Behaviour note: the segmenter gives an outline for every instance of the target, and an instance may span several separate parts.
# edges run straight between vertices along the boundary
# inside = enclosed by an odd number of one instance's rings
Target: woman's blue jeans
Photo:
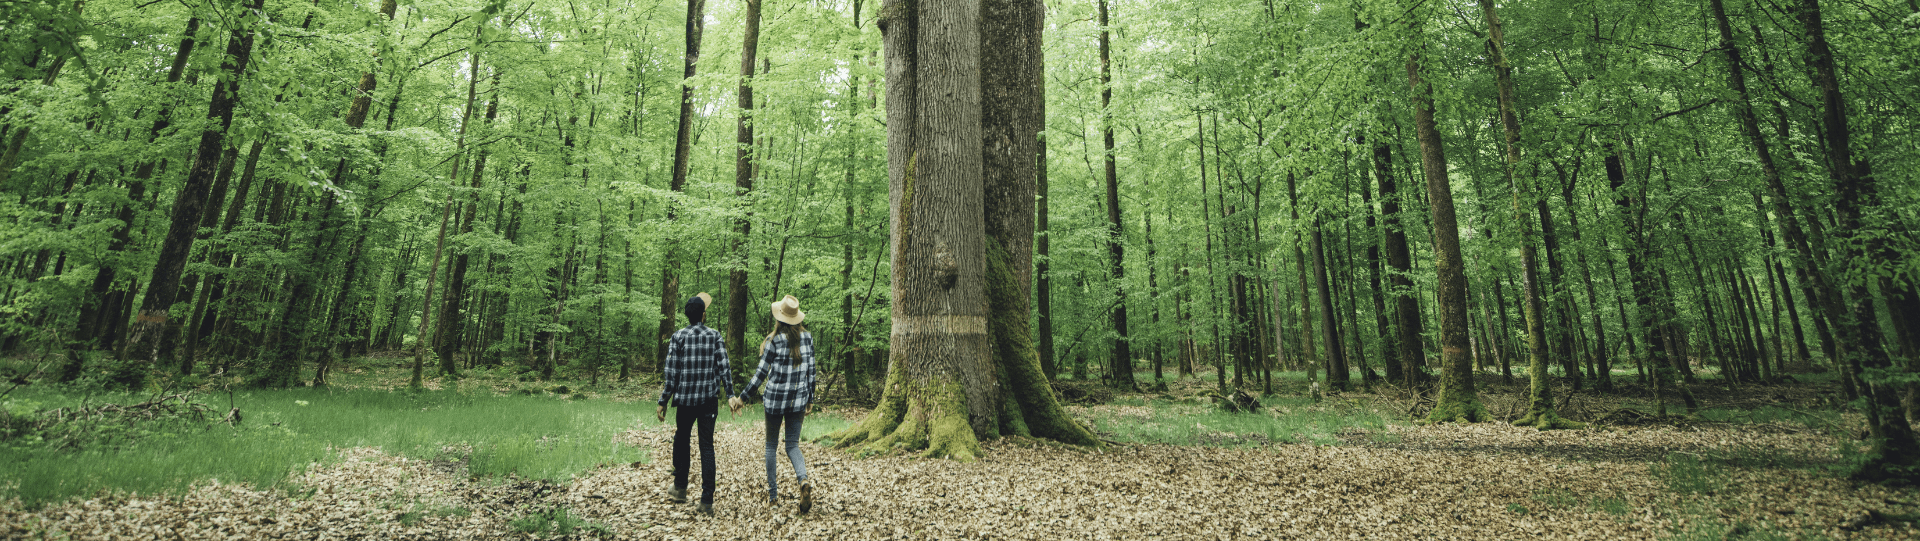
[[[776,452],[783,424],[785,428],[785,446],[789,461],[795,472],[796,479],[804,483],[808,477],[802,452],[798,445],[805,415],[802,411],[781,415],[767,414],[766,419],[766,436],[765,459],[769,499],[777,498],[777,457]]]

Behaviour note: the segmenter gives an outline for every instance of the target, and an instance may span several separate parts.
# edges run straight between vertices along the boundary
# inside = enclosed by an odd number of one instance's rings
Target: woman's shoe
[[[811,484],[807,482],[803,482],[800,487],[800,501],[798,505],[798,509],[800,513],[804,514],[809,512],[813,504],[811,496],[812,489]]]

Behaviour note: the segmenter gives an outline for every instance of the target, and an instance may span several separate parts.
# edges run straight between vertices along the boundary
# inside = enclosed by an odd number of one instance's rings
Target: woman
[[[786,452],[800,486],[799,512],[806,513],[812,508],[811,488],[802,453],[798,446],[804,420],[813,399],[816,380],[812,337],[802,325],[805,314],[799,310],[797,299],[789,295],[770,306],[777,326],[763,341],[759,365],[752,379],[740,394],[730,398],[729,405],[736,414],[745,404],[743,397],[752,396],[762,383],[766,384],[763,403],[766,417],[766,465],[769,503],[778,504],[776,448],[784,425]]]

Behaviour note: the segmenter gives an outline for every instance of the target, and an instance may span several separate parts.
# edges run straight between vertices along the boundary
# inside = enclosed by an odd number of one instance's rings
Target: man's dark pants
[[[697,424],[701,457],[702,496],[699,502],[710,504],[714,494],[716,470],[713,438],[718,402],[711,399],[704,404],[680,405],[675,408],[676,428],[673,445],[673,486],[683,488],[688,486],[690,459],[690,428]]]

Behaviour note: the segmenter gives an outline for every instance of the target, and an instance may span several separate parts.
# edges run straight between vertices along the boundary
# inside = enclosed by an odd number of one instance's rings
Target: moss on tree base
[[[965,395],[959,382],[916,381],[897,369],[889,372],[886,390],[880,404],[860,423],[825,437],[834,442],[834,448],[853,449],[862,454],[889,454],[901,452],[914,452],[923,457],[948,459],[970,462],[979,458],[980,445],[968,420]]]
[[[1469,391],[1458,391],[1449,386],[1443,386],[1441,398],[1426,418],[1427,422],[1435,424],[1452,422],[1457,423],[1474,423],[1492,420],[1484,405],[1478,399],[1476,394]]]

